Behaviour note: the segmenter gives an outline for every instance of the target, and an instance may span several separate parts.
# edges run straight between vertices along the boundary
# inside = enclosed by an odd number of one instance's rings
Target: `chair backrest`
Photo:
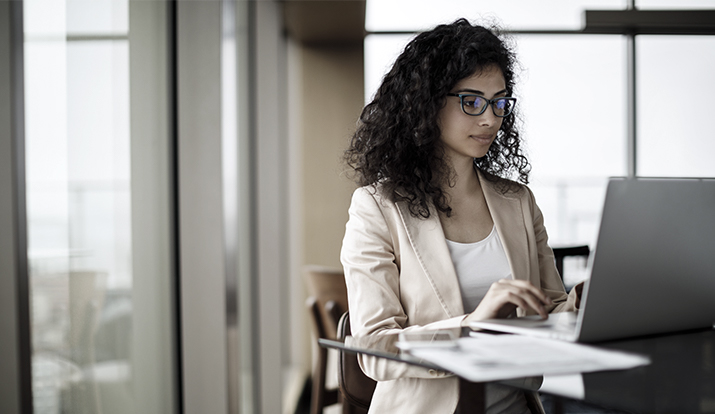
[[[563,282],[564,282],[564,257],[579,257],[588,258],[590,254],[590,249],[588,245],[578,245],[576,246],[569,246],[555,247],[552,249],[554,254],[554,258],[557,270]]]
[[[315,315],[320,326],[316,326],[318,332],[318,336],[328,339],[335,339],[337,334],[336,329],[340,316],[348,310],[347,289],[345,283],[343,270],[334,268],[315,266],[307,266],[304,270],[310,293],[315,300],[314,312],[318,312],[320,315]]]
[[[367,410],[369,407],[377,382],[365,375],[359,365],[356,354],[342,351],[339,351],[338,364],[338,377],[339,389],[342,395],[344,404],[347,403],[353,406]],[[349,312],[345,312],[341,317],[338,323],[338,339],[343,340],[351,333],[350,329]]]

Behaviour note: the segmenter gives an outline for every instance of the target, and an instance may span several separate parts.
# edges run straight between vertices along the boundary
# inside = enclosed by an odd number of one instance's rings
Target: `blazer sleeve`
[[[380,204],[385,205],[389,202],[376,199],[375,190],[363,187],[354,192],[349,212],[349,217],[341,251],[341,259],[344,269],[348,294],[348,305],[350,312],[351,330],[354,336],[362,338],[361,343],[368,343],[371,336],[377,343],[383,335],[398,334],[403,331],[412,331],[446,329],[453,328],[457,333],[464,315],[420,326],[407,326],[408,319],[400,300],[400,273],[396,251],[397,247]],[[360,359],[364,372],[373,379],[381,381],[406,377],[421,378],[433,378],[446,375],[415,366],[387,360],[362,356]]]
[[[544,225],[543,215],[535,201],[533,193],[526,187],[528,194],[530,208],[532,212],[534,232],[536,243],[539,276],[541,288],[547,296],[551,298],[553,302],[552,309],[546,309],[550,312],[557,312],[572,311],[576,309],[575,305],[576,297],[575,289],[569,294],[566,293],[560,276],[556,268],[555,264],[553,251],[548,244],[548,235]]]

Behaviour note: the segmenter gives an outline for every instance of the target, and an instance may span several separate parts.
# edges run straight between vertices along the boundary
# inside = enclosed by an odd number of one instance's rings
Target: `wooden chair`
[[[314,266],[309,266],[303,271],[309,288],[310,296],[307,301],[307,305],[312,322],[316,339],[313,345],[317,347],[317,360],[314,366],[312,378],[311,403],[310,414],[319,414],[323,412],[324,407],[340,402],[339,393],[336,388],[326,388],[326,379],[328,359],[328,350],[317,345],[317,338],[329,339],[333,340],[337,339],[337,329],[338,321],[343,313],[347,311],[347,291],[342,269],[338,269]]]
[[[338,378],[339,388],[343,403],[343,414],[363,414],[368,412],[371,401],[377,382],[365,375],[359,365],[357,355],[352,353],[339,351],[338,364]],[[340,319],[338,323],[338,330],[337,334],[339,340],[344,340],[346,336],[351,334],[349,318],[349,312],[345,312]]]
[[[561,276],[562,282],[564,281],[564,273],[563,265],[565,257],[583,257],[588,258],[590,254],[590,250],[588,245],[580,245],[578,246],[571,246],[555,247],[551,250],[553,250],[556,267],[560,276]]]

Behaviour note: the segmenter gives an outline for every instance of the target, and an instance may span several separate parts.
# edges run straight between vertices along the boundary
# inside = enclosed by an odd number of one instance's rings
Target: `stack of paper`
[[[649,357],[618,351],[608,350],[592,346],[555,340],[536,338],[519,335],[498,335],[478,334],[473,337],[459,338],[455,347],[419,347],[411,350],[410,354],[430,362],[465,379],[475,382],[482,382],[551,374],[568,374],[608,370],[627,369],[650,364]]]

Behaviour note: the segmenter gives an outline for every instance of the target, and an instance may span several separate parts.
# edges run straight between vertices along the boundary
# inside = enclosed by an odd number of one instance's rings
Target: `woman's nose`
[[[480,126],[491,126],[498,122],[498,118],[494,113],[491,107],[487,107],[485,111],[481,115],[477,116],[477,120]]]

